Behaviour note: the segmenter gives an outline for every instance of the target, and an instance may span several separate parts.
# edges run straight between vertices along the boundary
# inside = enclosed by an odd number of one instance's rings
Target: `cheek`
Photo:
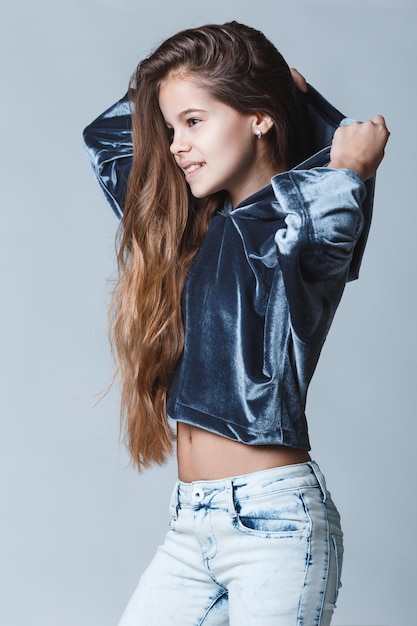
[[[252,136],[240,137],[230,138],[230,141],[224,143],[224,146],[228,146],[224,149],[224,153],[230,161],[236,167],[243,167],[252,163],[256,157],[255,141],[253,140]]]

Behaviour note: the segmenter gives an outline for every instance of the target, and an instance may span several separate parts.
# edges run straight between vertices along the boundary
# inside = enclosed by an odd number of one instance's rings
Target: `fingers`
[[[372,118],[371,122],[382,129],[384,129],[387,135],[388,138],[390,134],[390,133],[387,127],[385,119],[382,115],[378,114]]]
[[[374,116],[371,121],[376,125],[374,126],[379,126],[380,130],[384,135],[385,139],[385,143],[387,142],[390,135],[390,133],[387,127],[384,116],[382,115],[374,115]]]
[[[382,115],[378,114],[377,114],[370,120],[373,125],[379,129],[379,133],[381,136],[381,133],[384,140],[386,144],[390,135],[390,133],[387,127],[385,119]]]
[[[299,71],[294,68],[290,68],[291,74],[294,81],[298,90],[304,93],[306,93],[308,90],[306,79],[304,77]]]
[[[385,119],[382,115],[378,114],[374,116],[371,121],[375,124],[378,124],[383,126],[386,127],[386,124]]]

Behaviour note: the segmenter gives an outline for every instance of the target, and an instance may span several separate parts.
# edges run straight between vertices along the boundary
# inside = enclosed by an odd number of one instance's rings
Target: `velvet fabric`
[[[299,153],[308,157],[293,169],[273,177],[270,184],[245,200],[233,210],[228,200],[214,215],[205,239],[189,270],[183,294],[183,310],[185,329],[185,347],[168,392],[167,410],[170,417],[249,444],[282,444],[310,450],[305,409],[307,390],[323,345],[347,281],[357,278],[371,220],[374,186],[374,178],[365,183],[354,171],[328,168],[331,139],[337,126],[350,122],[309,85],[308,95],[299,94]],[[85,144],[100,185],[115,215],[120,219],[132,156],[129,106],[125,97],[84,130]]]

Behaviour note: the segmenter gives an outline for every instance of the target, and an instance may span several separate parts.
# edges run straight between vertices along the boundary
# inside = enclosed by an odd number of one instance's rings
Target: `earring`
[[[255,131],[255,135],[256,135],[258,139],[262,139],[263,134],[261,130],[259,130],[259,129]]]

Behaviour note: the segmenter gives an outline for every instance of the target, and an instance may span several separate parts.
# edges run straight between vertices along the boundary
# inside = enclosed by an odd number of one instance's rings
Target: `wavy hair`
[[[278,171],[290,164],[295,89],[288,65],[275,47],[261,32],[236,22],[220,25],[208,25],[183,31],[167,39],[148,57],[140,62],[130,82],[129,94],[132,116],[134,157],[128,185],[123,218],[117,237],[118,277],[110,309],[110,334],[121,383],[121,422],[133,463],[140,469],[152,463],[162,464],[172,452],[175,437],[166,415],[166,397],[170,382],[184,346],[184,331],[181,307],[181,296],[187,271],[207,231],[211,219],[225,195],[221,192],[203,199],[195,199],[191,195],[182,172],[176,164],[170,150],[170,138],[158,104],[159,89],[163,81],[174,75],[181,75],[191,79],[215,98],[242,113],[266,112],[275,123],[266,137],[270,144],[271,158]]]

